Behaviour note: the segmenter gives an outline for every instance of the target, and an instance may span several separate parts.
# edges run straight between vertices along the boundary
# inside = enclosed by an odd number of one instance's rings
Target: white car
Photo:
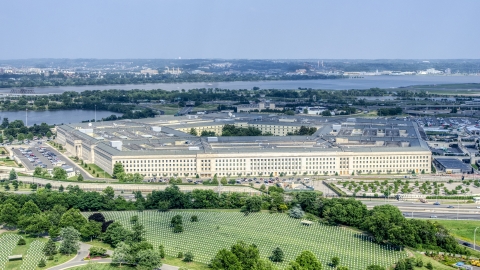
[[[475,207],[478,209],[480,209],[480,206]]]

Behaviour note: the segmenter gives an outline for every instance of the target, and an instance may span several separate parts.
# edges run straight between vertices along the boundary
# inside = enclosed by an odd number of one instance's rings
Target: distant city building
[[[248,112],[256,110],[260,111],[265,109],[276,110],[283,110],[279,108],[276,108],[274,103],[270,103],[260,102],[256,104],[244,104],[238,105],[236,106],[237,110],[237,112]]]
[[[180,69],[180,68],[175,69],[175,68],[170,69],[169,67],[166,67],[165,71],[164,69],[164,74],[168,74],[175,75],[181,74],[183,72]]]
[[[154,70],[150,68],[146,68],[148,69],[141,70],[141,74],[145,74],[154,75],[159,74],[158,70]]]

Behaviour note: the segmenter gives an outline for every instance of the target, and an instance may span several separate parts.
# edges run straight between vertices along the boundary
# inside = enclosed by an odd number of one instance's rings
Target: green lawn
[[[26,242],[26,245],[15,245],[11,253],[6,255],[23,255],[23,260],[11,261],[7,262],[2,269],[9,270],[15,270],[20,268],[27,260],[26,254],[28,254],[33,242],[41,242],[45,243],[49,240],[46,238],[31,237],[27,235],[14,232],[7,232],[2,234],[2,236],[7,234],[18,235],[24,238]],[[58,254],[54,256],[54,260],[47,260],[47,267],[43,268],[36,267],[35,269],[47,269],[50,267],[61,264],[75,257],[75,255],[70,255],[70,256]],[[35,254],[40,255],[41,250],[32,251],[34,249],[30,250],[30,254]]]
[[[94,164],[87,164],[87,168],[84,167],[84,169],[94,176],[95,178],[98,173],[99,177],[100,178],[107,178],[112,179],[112,176],[107,173],[102,169],[96,165]],[[88,170],[88,167],[90,167],[91,169],[92,170]],[[95,174],[93,174],[93,170],[95,170]]]
[[[192,111],[195,112],[209,110],[216,110],[218,107],[218,105],[212,104],[203,104],[199,106],[193,108]]]
[[[167,256],[175,256],[180,252],[192,252],[195,257],[194,261],[207,265],[219,249],[228,248],[238,240],[256,244],[259,248],[261,257],[267,258],[275,247],[279,247],[285,252],[285,262],[278,265],[282,268],[286,266],[289,261],[293,260],[304,250],[311,250],[326,266],[333,256],[338,256],[345,265],[352,269],[364,269],[371,264],[378,264],[387,267],[406,256],[405,252],[395,251],[392,247],[377,245],[360,233],[341,227],[327,226],[315,223],[310,226],[301,225],[300,220],[290,218],[285,214],[253,213],[247,216],[237,211],[173,211],[164,213],[155,211],[136,212],[132,211],[112,212],[104,212],[106,219],[119,221],[127,227],[132,227],[129,221],[131,216],[139,215],[139,222],[145,226],[147,240],[157,247],[164,244]],[[177,214],[183,216],[184,232],[175,234],[169,224],[172,217]],[[190,222],[191,215],[198,215],[199,222]],[[86,217],[90,213],[84,213]]]
[[[0,158],[0,166],[17,167],[19,167],[17,163],[14,161],[10,159],[2,158]]]
[[[154,108],[157,109],[164,111],[164,114],[167,115],[175,115],[180,109],[177,104],[166,104],[162,105],[153,105]]]
[[[425,265],[421,268],[416,267],[415,270],[419,269],[423,270],[423,269],[427,270],[426,265],[429,261],[433,266],[433,269],[438,270],[451,270],[455,268],[453,268],[445,265],[437,261],[432,258],[426,256],[422,254],[416,252],[412,252],[415,258],[420,259],[422,260],[424,264],[422,265]]]
[[[122,267],[112,266],[111,264],[107,263],[103,263],[89,262],[87,265],[70,268],[67,269],[72,270],[94,270],[92,269],[99,270],[119,270],[117,269],[132,270],[137,268],[122,265]]]
[[[468,220],[437,220],[435,221],[444,226],[457,238],[468,241],[473,243],[474,236],[473,236],[475,228],[480,226],[480,221]],[[480,245],[480,228],[476,231],[476,238],[475,240],[477,245]]]

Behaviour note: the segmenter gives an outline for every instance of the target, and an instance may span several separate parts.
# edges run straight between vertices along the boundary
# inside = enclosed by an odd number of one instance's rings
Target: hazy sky
[[[0,59],[49,58],[255,58],[306,58],[325,59],[342,58],[361,59],[400,58],[430,59],[437,58],[480,58],[480,0],[355,0],[347,1],[331,0],[327,1],[313,0],[227,0],[219,1],[209,0],[171,1],[155,0],[85,0],[77,1],[19,0],[5,1],[0,4]]]

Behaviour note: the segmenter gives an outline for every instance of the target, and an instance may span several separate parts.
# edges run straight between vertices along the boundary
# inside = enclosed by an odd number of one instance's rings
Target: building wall
[[[153,176],[173,176],[192,177],[198,174],[202,177],[210,177],[214,175],[235,177],[240,176],[278,176],[283,175],[287,176],[298,175],[333,175],[370,174],[386,174],[409,173],[413,170],[417,173],[430,172],[431,154],[427,151],[414,151],[395,154],[380,152],[359,153],[349,152],[332,152],[312,153],[296,152],[260,153],[256,152],[248,153],[197,154],[178,156],[164,156],[160,155],[123,157],[113,157],[113,162],[122,162],[127,173],[139,173],[148,177]],[[107,168],[107,171],[111,171],[114,163],[111,163],[112,168]]]
[[[253,127],[257,128],[262,131],[262,133],[270,132],[275,136],[287,136],[287,133],[293,133],[301,128],[299,126],[277,125],[273,124],[251,123],[243,122],[245,123],[240,123],[236,122],[238,123],[234,123],[235,126],[244,128]],[[187,133],[189,133],[192,127],[197,131],[198,136],[200,136],[202,131],[206,130],[207,131],[213,131],[219,137],[222,133],[222,129],[225,124],[220,125],[200,126],[196,127],[192,126],[190,127],[186,127],[178,128],[177,130]]]

